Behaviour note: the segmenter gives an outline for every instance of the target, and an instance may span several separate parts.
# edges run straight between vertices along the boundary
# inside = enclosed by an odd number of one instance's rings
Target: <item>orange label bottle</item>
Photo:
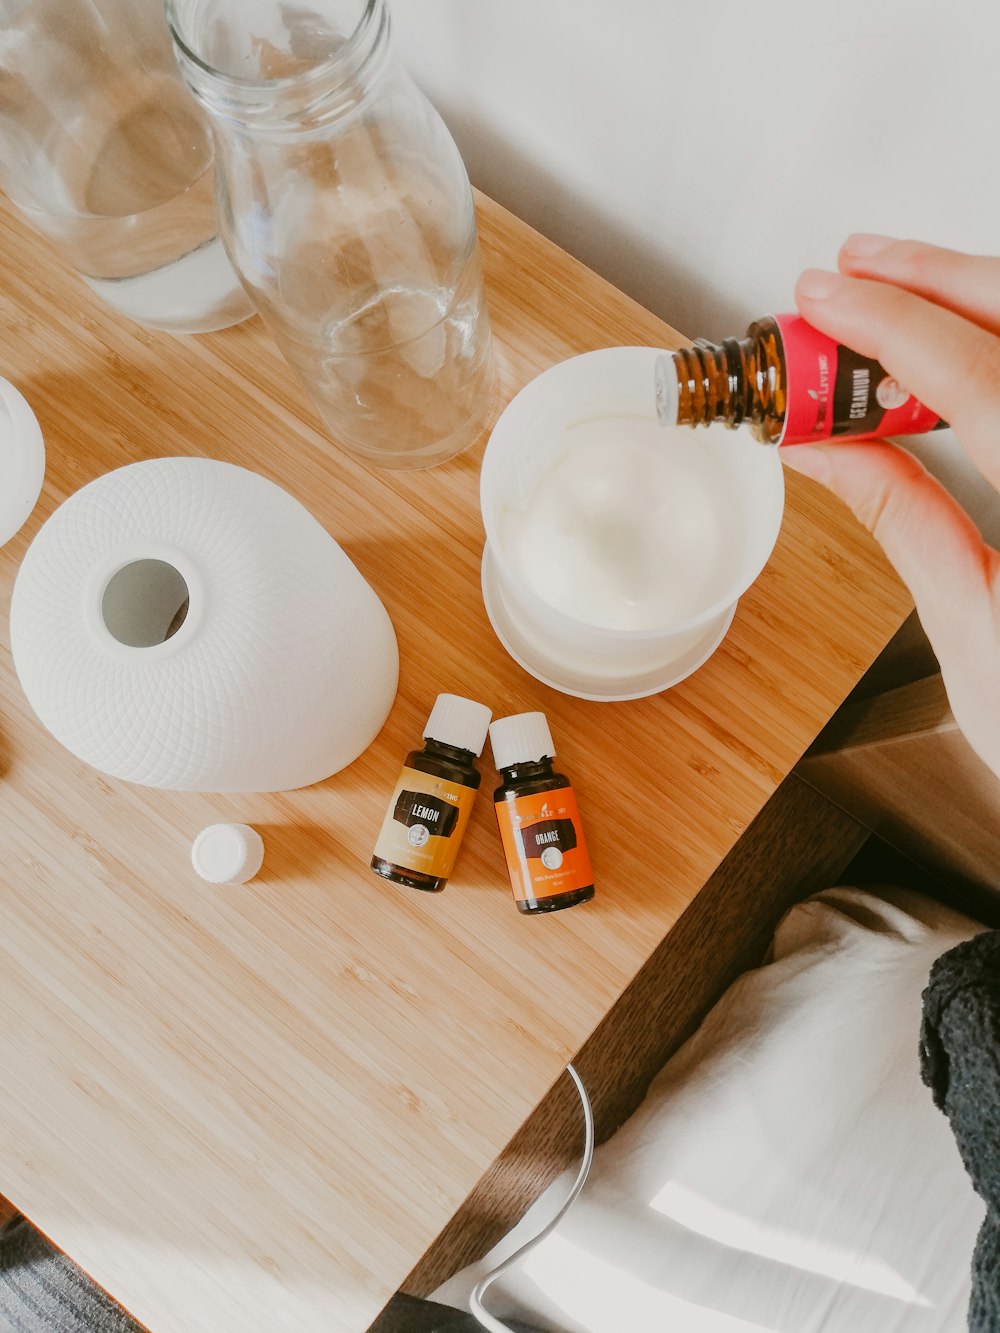
[[[530,914],[558,910],[588,901],[594,896],[594,879],[575,794],[567,776],[553,771],[554,748],[544,713],[531,713],[498,720],[490,728],[495,761],[503,780],[493,795],[499,828],[516,905],[521,912]]]

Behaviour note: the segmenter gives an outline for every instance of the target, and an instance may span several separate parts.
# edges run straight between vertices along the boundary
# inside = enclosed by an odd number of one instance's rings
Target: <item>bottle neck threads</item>
[[[716,343],[703,340],[673,353],[669,360],[676,378],[676,425],[699,426],[720,422],[731,428],[747,425],[756,438],[767,443],[776,443],[780,438],[785,416],[785,374],[780,334],[773,320],[765,319],[754,324],[743,339],[728,338]],[[673,407],[674,391],[670,385],[671,392],[660,397]]]

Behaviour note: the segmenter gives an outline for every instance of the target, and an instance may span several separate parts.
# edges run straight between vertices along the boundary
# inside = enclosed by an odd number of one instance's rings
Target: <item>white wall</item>
[[[714,336],[741,331],[756,314],[789,307],[795,276],[806,265],[832,266],[840,241],[853,229],[917,236],[971,250],[1000,251],[1000,5],[994,0],[646,0],[391,0],[398,45],[411,70],[450,124],[475,183],[687,334]],[[960,462],[949,434],[924,447],[995,540],[1000,542],[1000,507]]]

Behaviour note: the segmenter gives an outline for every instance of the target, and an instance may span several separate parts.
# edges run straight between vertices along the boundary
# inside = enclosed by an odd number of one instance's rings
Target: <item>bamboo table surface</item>
[[[483,536],[476,497],[482,442],[449,465],[419,474],[376,474],[345,456],[323,435],[302,391],[257,321],[210,336],[176,338],[147,331],[106,310],[19,220],[1,213],[0,369],[34,405],[48,444],[44,497],[27,527],[0,555],[0,1190],[155,1333],[357,1333],[367,1327],[904,619],[912,604],[872,541],[826,492],[790,473],[783,533],[767,570],[743,599],[723,648],[691,679],[657,698],[611,706],[565,698],[531,679],[503,652],[486,619],[478,584]],[[156,792],[107,779],[64,752],[30,713],[12,668],[6,615],[17,566],[41,521],[72,492],[109,468],[166,454],[205,455],[241,463],[284,485],[328,527],[384,600],[400,637],[401,687],[388,723],[374,746],[344,773],[299,793],[239,796]],[[582,806],[599,891],[593,904],[547,917],[521,917],[513,907],[489,796],[479,799],[454,877],[442,895],[423,895],[379,881],[366,866],[400,764],[441,690],[484,700],[497,714],[544,709]],[[495,412],[530,378],[560,358],[610,344],[678,345],[671,329],[491,201],[480,198],[480,227],[501,377]],[[208,887],[193,876],[188,857],[193,834],[215,820],[248,821],[262,830],[268,850],[263,874],[245,887]],[[410,579],[415,561],[438,594],[424,602]],[[487,757],[482,791],[494,785]]]

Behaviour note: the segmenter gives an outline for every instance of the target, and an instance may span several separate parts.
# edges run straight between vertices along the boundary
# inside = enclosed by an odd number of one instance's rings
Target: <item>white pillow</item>
[[[918,1075],[921,996],[933,959],[983,927],[935,902],[908,892],[838,888],[820,894],[790,910],[776,933],[771,962],[737,980],[682,1050],[662,1070],[637,1114],[596,1154],[590,1181],[559,1229],[490,1292],[486,1304],[500,1317],[517,1317],[556,1333],[897,1333],[953,1333],[964,1328],[972,1250],[984,1209],[966,1177],[948,1126]],[[575,1173],[569,1172],[546,1193],[509,1237],[482,1261],[445,1283],[435,1298],[463,1309],[478,1278],[541,1226],[559,1206]]]

